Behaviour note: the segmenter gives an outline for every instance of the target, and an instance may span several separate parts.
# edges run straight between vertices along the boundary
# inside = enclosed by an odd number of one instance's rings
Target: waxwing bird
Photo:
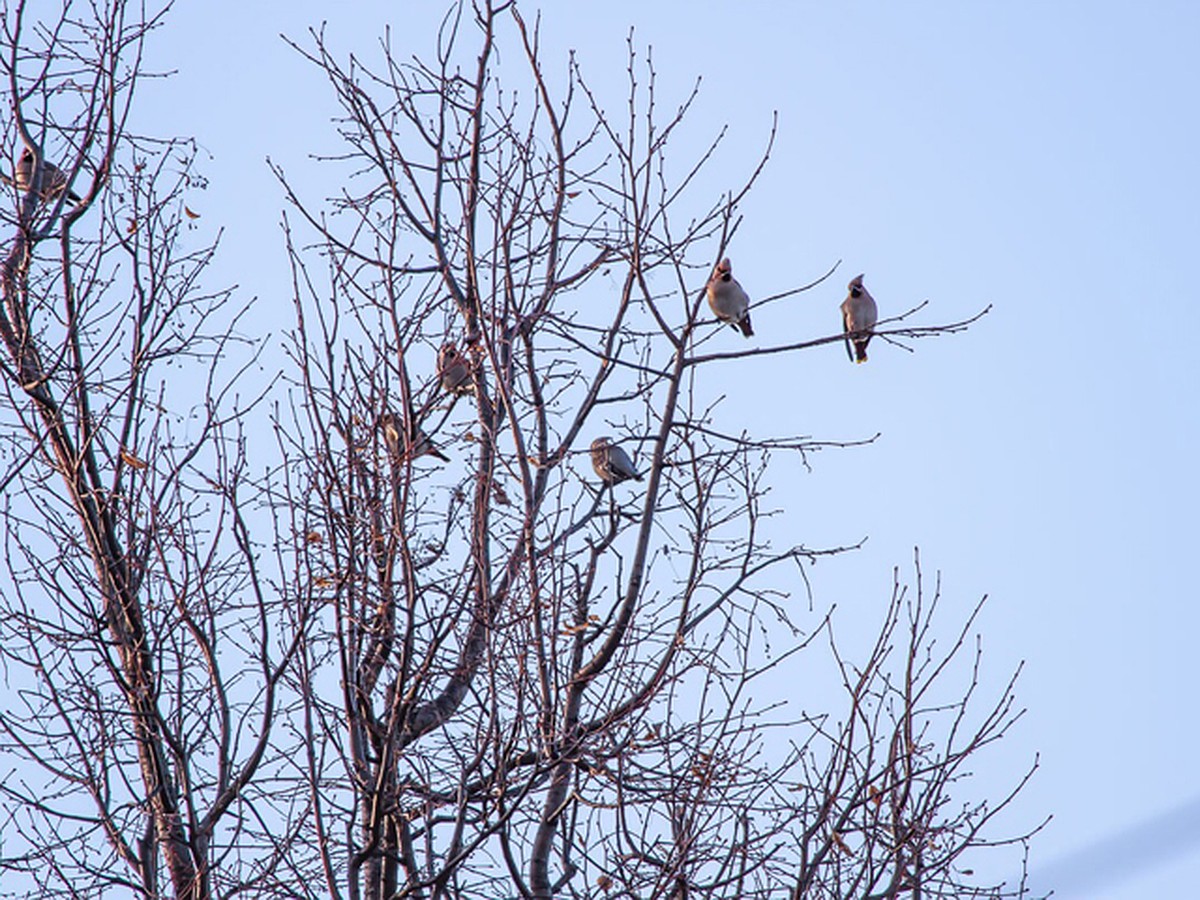
[[[66,188],[67,178],[60,168],[44,160],[42,166],[42,189],[40,193],[41,199],[46,200],[54,199]],[[30,148],[25,146],[15,168],[15,182],[17,189],[23,193],[29,190],[33,180],[34,157]],[[81,198],[72,191],[67,191],[68,198],[73,202],[79,202]]]
[[[877,306],[875,301],[863,285],[863,275],[860,274],[849,282],[849,294],[841,305],[847,354],[852,361],[862,363],[868,360],[866,349],[871,337],[871,332],[877,321]],[[854,354],[851,353],[851,341],[854,346]],[[855,333],[862,333],[853,338],[849,337]]]
[[[595,472],[606,485],[615,485],[629,479],[642,481],[642,475],[637,472],[630,458],[622,448],[616,445],[607,437],[599,437],[590,444],[591,461]]]
[[[744,336],[749,337],[753,335],[749,313],[749,297],[738,282],[732,276],[731,262],[727,257],[717,265],[706,286],[707,297],[711,309],[718,318],[741,330]]]
[[[399,459],[402,455],[402,446],[400,438],[401,432],[401,424],[396,415],[390,412],[384,412],[379,419],[379,426],[381,430],[390,455],[395,459]]]
[[[400,417],[391,412],[386,412],[380,416],[379,425],[389,452],[393,459],[398,460],[408,457],[414,460],[425,455],[430,455],[444,462],[449,462],[449,458],[442,453],[419,427],[413,426],[410,440],[402,443],[403,425]]]
[[[439,351],[437,361],[437,370],[440,384],[443,389],[452,394],[465,394],[473,391],[471,365],[469,357],[465,353],[460,353],[453,343],[447,343]]]

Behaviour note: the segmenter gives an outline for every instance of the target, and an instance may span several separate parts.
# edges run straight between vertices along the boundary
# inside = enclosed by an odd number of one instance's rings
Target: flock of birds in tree
[[[754,335],[749,312],[749,296],[732,274],[732,263],[727,257],[717,264],[706,286],[707,301],[717,318],[749,337]],[[848,295],[841,305],[846,352],[853,362],[867,362],[866,350],[877,320],[877,307],[860,274],[849,282]],[[608,436],[596,438],[589,447],[593,469],[604,485],[611,487],[628,480],[643,480],[628,454]],[[401,417],[386,411],[378,420],[385,442],[393,458],[431,456],[443,461],[449,460],[414,422],[408,441],[402,440]],[[451,344],[445,344],[438,353],[437,363],[438,380],[442,389],[454,396],[473,391],[472,363],[469,357]],[[57,166],[43,160],[39,196],[44,201],[56,199],[65,189],[71,202],[79,202],[81,197],[67,189],[68,178]],[[14,181],[19,192],[29,192],[35,180],[34,155],[27,146],[16,163]]]
[[[841,306],[844,336],[848,357],[859,364],[867,361],[866,349],[877,321],[877,304],[863,284],[863,275],[859,274],[848,284],[849,293]],[[731,262],[727,257],[716,266],[706,286],[706,294],[710,307],[718,319],[741,331],[744,336],[751,337],[753,333],[749,312],[749,296],[733,276]],[[613,486],[627,480],[642,480],[628,454],[609,437],[599,437],[591,443],[590,452],[593,469],[604,485]]]

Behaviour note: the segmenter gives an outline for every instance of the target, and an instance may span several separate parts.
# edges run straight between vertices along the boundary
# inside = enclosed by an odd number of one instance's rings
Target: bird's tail
[[[749,314],[748,311],[736,322],[737,326],[745,337],[750,337],[754,335]]]
[[[855,351],[856,357],[855,362],[859,364],[867,362],[868,358],[866,350],[867,344],[867,340],[855,341]]]

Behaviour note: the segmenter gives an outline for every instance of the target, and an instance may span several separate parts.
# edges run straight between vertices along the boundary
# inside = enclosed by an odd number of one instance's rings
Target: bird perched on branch
[[[606,485],[615,485],[629,479],[641,481],[643,476],[637,472],[630,458],[622,448],[616,445],[607,437],[598,437],[590,445],[591,460],[595,472]]]
[[[706,286],[707,297],[711,309],[718,318],[741,330],[744,336],[749,337],[753,335],[749,313],[749,297],[739,283],[732,276],[731,262],[727,257],[717,265]]]
[[[398,461],[407,457],[413,460],[424,455],[430,455],[444,462],[449,462],[449,458],[440,451],[420,428],[414,425],[408,441],[402,442],[403,424],[399,416],[391,412],[386,412],[380,416],[379,425],[389,452],[393,458]]]
[[[66,175],[57,166],[43,159],[40,197],[44,200],[54,199],[66,189],[67,181]],[[22,193],[27,192],[32,186],[34,175],[34,155],[29,148],[25,146],[15,168],[15,185]],[[67,196],[73,202],[78,203],[81,198],[72,191],[67,190]]]
[[[439,351],[437,361],[437,371],[441,387],[448,392],[454,394],[463,394],[470,393],[473,389],[473,378],[470,359],[465,353],[460,353],[453,343],[446,343]]]
[[[863,285],[863,275],[860,274],[849,282],[849,294],[841,305],[847,354],[851,360],[860,363],[867,362],[866,348],[872,336],[871,332],[877,321],[877,306],[875,301]],[[854,346],[854,354],[851,353],[851,341]]]

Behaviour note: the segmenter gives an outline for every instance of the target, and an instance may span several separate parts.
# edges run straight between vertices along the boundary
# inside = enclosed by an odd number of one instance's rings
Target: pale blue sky
[[[789,541],[824,547],[871,538],[858,554],[823,563],[813,572],[818,604],[839,603],[845,631],[876,626],[897,564],[908,569],[917,544],[927,571],[942,569],[949,614],[991,594],[984,618],[985,682],[993,687],[1024,659],[1018,698],[1030,711],[1000,749],[981,760],[973,792],[1008,784],[1037,751],[1043,766],[1008,822],[1028,826],[1050,812],[1056,818],[1034,845],[1033,870],[1050,872],[1059,897],[1110,900],[1192,896],[1200,879],[1200,773],[1196,766],[1195,643],[1200,617],[1191,568],[1200,486],[1193,464],[1200,446],[1191,262],[1200,239],[1197,118],[1200,6],[1192,3],[697,3],[618,0],[606,3],[544,3],[544,56],[551,68],[573,47],[589,80],[617,104],[623,95],[626,32],[653,46],[663,95],[681,97],[697,74],[704,77],[693,128],[698,140],[727,122],[734,132],[706,186],[715,195],[738,182],[763,147],[775,109],[781,120],[774,156],[730,253],[752,298],[796,286],[845,261],[830,285],[755,316],[758,332],[819,336],[836,331],[845,281],[862,271],[885,316],[928,298],[925,323],[953,321],[993,303],[993,312],[966,335],[918,343],[914,355],[877,342],[867,366],[849,366],[840,345],[730,372],[731,419],[753,431],[777,424],[824,440],[883,435],[874,447],[820,454],[811,474],[784,460],[777,467],[778,500],[789,507]],[[441,3],[229,3],[182,3],[157,38],[150,57],[180,72],[147,92],[140,112],[147,130],[195,135],[208,154],[209,188],[191,198],[199,230],[227,229],[212,284],[235,282],[259,300],[254,324],[279,333],[291,315],[290,292],[278,222],[283,196],[263,164],[269,154],[318,197],[335,191],[305,154],[334,145],[328,84],[280,41],[326,19],[330,45],[371,58],[383,24],[393,24],[393,46],[425,54]]]

